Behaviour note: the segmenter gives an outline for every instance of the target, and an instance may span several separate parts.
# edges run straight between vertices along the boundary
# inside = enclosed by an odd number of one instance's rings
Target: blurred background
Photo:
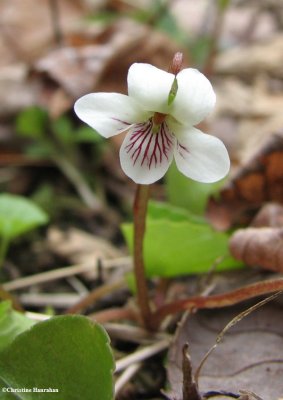
[[[209,196],[225,184],[202,186],[177,177],[173,166],[169,172],[167,178],[154,186],[152,196],[158,200],[164,200],[198,215],[207,214],[214,226],[228,230],[233,224],[249,220],[246,211],[254,213],[266,200],[281,201],[283,172],[282,154],[283,100],[283,0],[113,0],[0,0],[0,192],[24,197],[42,210],[41,222],[35,222],[26,230],[20,230],[13,235],[5,233],[5,218],[14,212],[23,217],[25,209],[12,210],[9,197],[0,205],[2,245],[3,279],[9,280],[72,263],[80,263],[89,253],[89,247],[97,253],[89,255],[91,260],[102,257],[119,257],[127,254],[120,229],[122,220],[130,220],[134,186],[120,170],[118,151],[122,139],[121,135],[107,141],[79,121],[72,110],[75,100],[84,94],[97,91],[127,92],[126,79],[128,68],[134,62],[147,62],[167,70],[175,52],[182,51],[184,55],[184,67],[198,67],[213,83],[217,96],[217,108],[201,128],[221,138],[228,148],[233,164],[227,183],[231,182],[229,196],[223,192],[217,194],[221,205],[212,202],[207,207]],[[258,151],[264,161],[266,152],[270,155],[275,148],[278,154],[273,169],[262,178],[263,164],[249,162]],[[22,298],[23,303],[33,305],[30,297]],[[35,232],[30,229],[38,224],[43,226]],[[276,140],[275,147],[267,147]],[[227,205],[227,198],[234,200]]]

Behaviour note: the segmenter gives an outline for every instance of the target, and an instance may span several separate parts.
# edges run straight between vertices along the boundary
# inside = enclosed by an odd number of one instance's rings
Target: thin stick
[[[65,308],[77,303],[80,298],[79,294],[67,293],[27,293],[19,295],[20,302],[25,306],[31,306],[40,307],[51,306],[65,309]]]
[[[95,289],[80,300],[79,302],[67,309],[66,314],[73,314],[78,313],[85,309],[96,301],[108,294],[112,292],[125,286],[125,281],[126,280],[122,279],[115,282],[107,284],[105,284]]]
[[[111,321],[120,320],[118,321],[125,320],[129,320],[137,322],[141,323],[140,322],[140,315],[131,308],[121,307],[116,307],[114,308],[110,308],[88,315],[89,318],[96,321],[96,322],[103,323]]]
[[[134,217],[134,269],[136,281],[137,293],[137,298],[143,323],[147,329],[151,330],[151,311],[149,303],[149,298],[147,285],[145,272],[143,252],[143,245],[146,223],[146,219],[147,207],[149,195],[149,185],[137,185],[137,187],[134,204],[134,211],[133,209]]]
[[[22,278],[20,278],[4,284],[1,286],[7,291],[11,291],[16,290],[35,285],[59,279],[61,279],[78,274],[81,274],[90,271],[95,271],[97,267],[93,264],[83,264],[81,265],[75,265],[67,267],[60,268],[42,273]],[[121,257],[116,259],[102,260],[101,261],[103,268],[111,268],[123,266],[130,265],[131,261],[131,257]]]
[[[254,283],[226,293],[202,297],[204,296],[197,296],[175,301],[176,302],[168,303],[161,307],[153,313],[152,318],[155,324],[155,328],[157,328],[165,317],[171,314],[186,310],[219,308],[236,304],[248,299],[261,295],[267,294],[283,290],[283,278],[270,280]]]
[[[131,365],[130,365],[121,375],[117,380],[115,384],[115,394],[117,397],[117,395],[122,389],[139,370],[141,368],[142,364],[140,363],[136,363]]]
[[[131,364],[143,361],[168,348],[169,344],[169,339],[164,339],[166,340],[159,341],[156,343],[152,345],[139,350],[131,354],[116,362],[116,368],[115,372],[117,373],[131,365]]]
[[[118,339],[122,341],[150,345],[158,340],[162,340],[166,338],[170,339],[168,334],[162,333],[152,333],[142,328],[135,326],[126,324],[118,323],[104,323],[103,325],[107,332],[110,337],[114,339]]]

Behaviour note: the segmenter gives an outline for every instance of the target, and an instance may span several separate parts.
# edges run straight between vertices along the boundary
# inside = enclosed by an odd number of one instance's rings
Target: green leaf
[[[146,232],[144,244],[145,263],[147,276],[171,277],[183,275],[206,273],[217,259],[222,256],[228,256],[217,266],[217,271],[238,268],[241,264],[228,255],[228,242],[229,236],[225,233],[215,231],[208,224],[203,221],[199,223],[191,219],[189,213],[187,216],[171,212],[155,215],[150,211],[146,224]],[[122,230],[131,253],[133,249],[133,224],[123,224]],[[170,210],[170,205],[166,207]]]
[[[11,303],[9,301],[5,301],[0,303],[0,351],[9,345],[14,339],[17,335],[23,332],[31,327],[35,322],[30,319],[26,317],[22,314],[12,309]]]
[[[177,207],[173,205],[166,203],[162,202],[150,201],[148,207],[148,217],[155,220],[162,219],[173,221],[188,221],[199,223],[206,223],[205,219],[199,216],[193,214],[183,208]]]
[[[7,238],[10,240],[40,225],[48,223],[48,218],[47,214],[43,212],[40,208],[31,201],[24,197],[10,194],[0,194],[0,236]]]
[[[52,130],[59,139],[61,141],[64,143],[72,143],[74,140],[74,128],[73,128],[71,120],[66,116],[61,116],[61,117],[55,120],[51,121],[51,128]]]
[[[82,316],[60,316],[38,323],[29,330],[20,335],[5,349],[0,354],[0,377],[6,383],[6,387],[19,388],[58,389],[58,393],[42,393],[33,391],[17,393],[18,397],[23,400],[46,400],[50,399],[67,400],[76,400],[80,399],[87,400],[113,400],[113,375],[114,363],[108,336],[101,326]]]
[[[76,130],[74,134],[74,140],[79,143],[81,142],[102,143],[104,142],[104,138],[100,135],[93,129],[87,126],[82,126]]]
[[[45,132],[48,120],[48,113],[44,110],[38,107],[34,106],[27,109],[21,112],[18,117],[16,121],[16,129],[19,134],[32,138],[37,138],[42,136]]]
[[[223,180],[218,182],[209,184],[197,182],[190,179],[186,177],[178,171],[178,170],[174,162],[170,167],[168,172],[166,175],[166,188],[168,200],[172,205],[184,208],[195,214],[203,215],[205,211],[208,199],[211,195],[216,193],[223,185]]]

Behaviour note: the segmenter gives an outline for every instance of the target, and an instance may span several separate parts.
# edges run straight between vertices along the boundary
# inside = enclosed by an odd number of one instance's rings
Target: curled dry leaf
[[[250,222],[255,213],[264,202],[273,201],[283,204],[283,131],[271,136],[262,146],[250,160],[243,165],[235,176],[223,189],[217,199],[210,199],[207,210],[207,215],[214,227],[225,230],[236,223],[245,223]]]
[[[278,228],[283,227],[283,206],[279,204],[273,203],[268,203],[262,207],[253,220],[251,224],[252,227],[274,227]]]
[[[266,269],[279,272],[283,272],[283,228],[272,228],[267,227],[263,228],[249,228],[236,231],[231,237],[229,245],[231,253],[235,258],[243,261],[248,265],[255,266],[259,266]]]

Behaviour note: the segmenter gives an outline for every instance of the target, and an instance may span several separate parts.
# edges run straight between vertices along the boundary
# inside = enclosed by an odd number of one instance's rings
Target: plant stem
[[[137,185],[133,211],[134,217],[134,271],[136,280],[137,294],[137,298],[143,323],[146,328],[150,330],[152,329],[151,316],[151,311],[149,302],[149,298],[145,272],[143,252],[143,244],[146,225],[146,217],[149,194],[149,185]]]
[[[278,279],[267,280],[258,282],[221,294],[217,294],[209,296],[195,296],[184,299],[178,300],[165,304],[156,310],[152,315],[152,320],[154,324],[153,328],[157,329],[165,317],[172,314],[175,314],[182,311],[189,310],[205,309],[220,308],[237,304],[245,300],[251,299],[258,296],[280,291],[283,291],[283,277]]]

